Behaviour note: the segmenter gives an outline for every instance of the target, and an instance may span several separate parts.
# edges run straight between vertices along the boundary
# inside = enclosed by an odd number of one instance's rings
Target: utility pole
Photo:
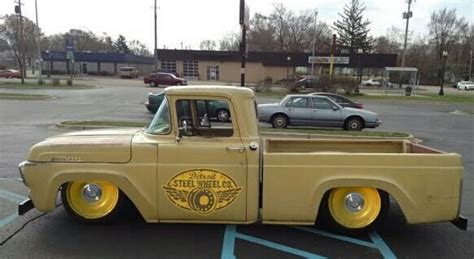
[[[246,43],[246,32],[247,28],[249,25],[249,11],[246,5],[245,4],[245,0],[240,0],[240,7],[239,22],[241,26],[242,30],[242,38],[240,46],[241,62],[241,86],[245,86],[245,70],[247,54],[246,51],[247,50]]]
[[[25,52],[24,41],[23,22],[23,18],[21,8],[22,5],[21,0],[19,0],[15,3],[19,4],[15,6],[15,13],[19,14],[20,24],[20,35],[19,39],[20,39],[19,49],[19,53],[21,61],[20,63],[21,77],[21,83],[24,84],[24,78],[26,74],[26,63]]]
[[[158,70],[158,59],[157,42],[157,0],[154,0],[154,68],[156,73]]]
[[[402,52],[401,67],[404,67],[405,65],[405,59],[407,43],[407,39],[409,24],[409,19],[412,18],[413,14],[410,10],[413,0],[406,0],[408,4],[408,8],[407,12],[404,12],[403,15],[403,19],[406,19],[406,23],[405,34],[403,50]]]
[[[315,33],[312,44],[312,55],[313,59],[314,59],[315,53],[315,47],[316,39],[317,33],[316,35],[317,27],[317,22],[318,10],[316,10],[315,13],[314,23],[315,29]],[[311,63],[311,68],[312,66],[311,72],[311,76],[314,77],[314,60]]]
[[[472,81],[472,58],[473,52],[471,48],[470,52],[470,56],[469,67],[469,81]]]
[[[37,52],[39,68],[38,71],[39,75],[39,79],[41,82],[42,78],[42,60],[40,46],[40,30],[38,20],[38,15],[37,0],[35,0],[35,4],[36,20],[36,34],[37,48]]]

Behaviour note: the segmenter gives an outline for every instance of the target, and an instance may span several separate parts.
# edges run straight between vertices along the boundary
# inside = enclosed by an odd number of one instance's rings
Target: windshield
[[[165,98],[161,104],[159,108],[152,121],[148,127],[146,131],[150,134],[165,134],[169,133],[170,129],[170,115],[168,102],[166,98]]]

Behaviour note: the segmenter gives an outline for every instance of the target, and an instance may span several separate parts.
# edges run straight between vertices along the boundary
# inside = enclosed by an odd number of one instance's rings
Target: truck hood
[[[48,138],[32,147],[30,153],[28,160],[35,162],[73,162],[77,163],[82,162],[109,162],[124,163],[129,161],[131,157],[131,143],[133,136],[141,130],[137,128],[128,128],[124,129],[116,129],[88,130],[68,133]]]

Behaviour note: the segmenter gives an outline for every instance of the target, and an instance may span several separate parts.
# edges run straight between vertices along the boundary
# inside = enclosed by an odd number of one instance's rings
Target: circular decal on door
[[[169,180],[167,184],[161,187],[171,202],[178,207],[202,215],[208,215],[214,212],[225,208],[231,205],[236,199],[242,188],[237,186],[236,182],[229,176],[221,172],[207,169],[195,169],[182,172],[176,175]]]

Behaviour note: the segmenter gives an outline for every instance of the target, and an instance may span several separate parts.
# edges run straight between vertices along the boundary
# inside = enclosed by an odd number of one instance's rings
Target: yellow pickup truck
[[[337,230],[361,232],[372,228],[382,221],[389,208],[390,197],[398,203],[409,224],[451,221],[461,228],[467,228],[467,220],[459,215],[461,198],[463,169],[461,155],[453,153],[446,153],[405,140],[309,139],[260,138],[254,93],[247,88],[206,86],[169,87],[164,90],[166,97],[149,126],[145,128],[91,130],[68,133],[48,138],[32,147],[28,159],[18,165],[24,184],[29,187],[31,199],[19,204],[19,214],[23,214],[33,207],[44,212],[54,211],[58,191],[60,191],[65,210],[74,217],[84,222],[104,222],[115,218],[130,200],[147,222],[218,223],[247,224],[254,223],[311,225],[320,220]],[[223,103],[230,112],[230,119],[224,122],[212,117],[209,104],[216,101]]]

